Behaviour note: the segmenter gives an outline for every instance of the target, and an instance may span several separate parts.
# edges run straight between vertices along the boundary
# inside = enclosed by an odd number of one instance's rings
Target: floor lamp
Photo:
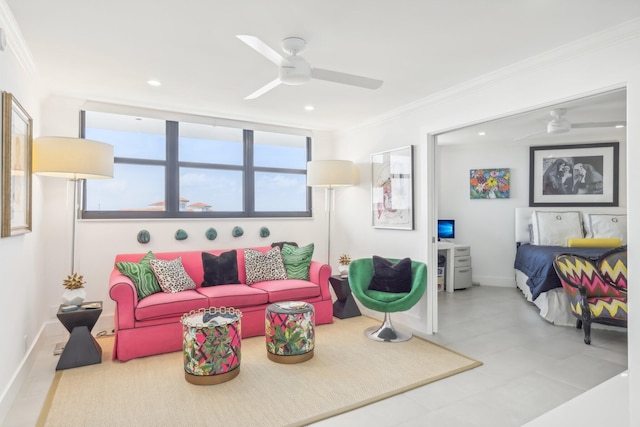
[[[61,137],[41,137],[34,140],[33,155],[33,172],[38,175],[70,179],[73,183],[72,234],[70,275],[75,274],[75,252],[76,222],[79,185],[80,180],[98,178],[113,178],[113,164],[114,156],[113,145],[79,138]]]
[[[315,160],[307,163],[307,186],[312,187],[322,187],[326,188],[325,197],[325,208],[328,213],[328,228],[327,251],[327,264],[330,265],[331,261],[331,213],[334,203],[334,188],[339,187],[353,186],[354,180],[354,165],[352,161],[338,160]]]

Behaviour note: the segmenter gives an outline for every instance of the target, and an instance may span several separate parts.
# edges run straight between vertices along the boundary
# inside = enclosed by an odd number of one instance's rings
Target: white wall
[[[34,232],[0,239],[0,267],[3,296],[0,300],[0,342],[2,342],[2,363],[0,363],[0,421],[4,416],[18,388],[12,385],[20,385],[25,379],[18,368],[27,361],[28,348],[33,345],[47,317],[44,312],[45,303],[40,297],[48,284],[43,280],[43,271],[39,268],[44,254],[39,250],[42,239],[40,231],[42,220],[41,188],[34,182],[33,189],[32,224]],[[8,45],[4,52],[0,52],[0,91],[11,92],[34,120],[34,132],[38,132],[40,117],[40,98],[39,81],[29,68],[24,65],[16,53],[15,36],[12,32],[11,16],[6,13],[6,5],[3,1],[0,5],[0,25],[7,33]]]
[[[438,164],[440,172],[438,176],[438,218],[451,218],[456,220],[456,237],[453,242],[471,246],[473,282],[483,285],[511,287],[515,286],[513,264],[515,257],[514,209],[529,206],[529,146],[522,143],[514,144],[494,143],[488,141],[480,145],[471,144],[443,145],[438,147]],[[510,182],[511,190],[509,199],[481,199],[471,200],[469,196],[469,170],[481,168],[510,168],[511,178]],[[620,143],[620,167],[619,206],[626,206],[626,143],[623,139]],[[583,138],[579,143],[593,142]]]
[[[343,227],[334,238],[335,246],[357,257],[376,255],[410,256],[419,260],[435,259],[434,250],[428,243],[434,236],[427,234],[429,211],[425,203],[431,192],[435,192],[441,182],[427,183],[428,168],[435,168],[435,158],[429,156],[428,136],[458,127],[537,108],[616,87],[627,86],[627,141],[627,162],[640,157],[640,91],[640,25],[640,20],[635,20],[610,32],[584,40],[579,44],[561,47],[548,54],[510,67],[434,96],[412,107],[391,113],[379,120],[339,133],[336,143],[336,157],[353,160],[360,165],[361,179],[359,186],[343,191],[335,221]],[[367,171],[369,153],[401,146],[408,144],[416,145],[415,207],[417,220],[415,231],[393,231],[373,229],[370,224],[370,177]],[[629,349],[630,399],[636,403],[640,398],[640,355],[640,316],[629,315]],[[629,251],[629,280],[633,283],[636,273],[632,266],[640,265],[640,251],[635,250],[634,242],[640,242],[640,202],[639,197],[627,195]],[[418,307],[405,316],[395,316],[408,325],[420,331],[429,331],[428,315],[423,309],[429,304],[423,300]],[[627,167],[627,183],[640,182],[640,169]],[[640,306],[640,293],[629,289],[629,307]],[[640,412],[631,417],[640,425]],[[429,206],[432,211],[438,207]],[[638,411],[633,404],[632,411]]]

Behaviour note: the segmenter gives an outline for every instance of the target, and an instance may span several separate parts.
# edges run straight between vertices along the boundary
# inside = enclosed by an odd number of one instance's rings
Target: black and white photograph
[[[555,146],[530,147],[530,206],[618,206],[618,142]]]

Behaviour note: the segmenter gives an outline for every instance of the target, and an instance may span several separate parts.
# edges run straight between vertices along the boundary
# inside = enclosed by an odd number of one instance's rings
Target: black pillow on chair
[[[395,293],[410,293],[412,285],[412,266],[410,258],[404,258],[395,263],[378,256],[372,256],[373,262],[374,274],[369,285],[368,289],[384,292]]]
[[[206,252],[202,252],[202,258],[204,273],[204,280],[201,286],[204,287],[226,284],[239,284],[237,264],[237,253],[235,249],[230,251],[222,253],[218,256]]]

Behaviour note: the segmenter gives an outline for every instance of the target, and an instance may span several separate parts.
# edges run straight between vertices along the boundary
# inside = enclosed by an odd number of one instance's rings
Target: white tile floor
[[[483,426],[520,426],[627,369],[627,329],[611,330],[592,330],[592,343],[589,347],[583,343],[582,331],[569,327],[553,326],[542,319],[534,306],[526,302],[518,290],[474,285],[471,289],[439,294],[440,332],[428,339],[483,362],[483,366],[317,423],[315,427],[354,426]],[[51,338],[38,354],[38,360],[29,379],[3,423],[2,427],[29,427],[35,425],[41,406],[54,374],[57,358],[51,355],[58,338]]]

